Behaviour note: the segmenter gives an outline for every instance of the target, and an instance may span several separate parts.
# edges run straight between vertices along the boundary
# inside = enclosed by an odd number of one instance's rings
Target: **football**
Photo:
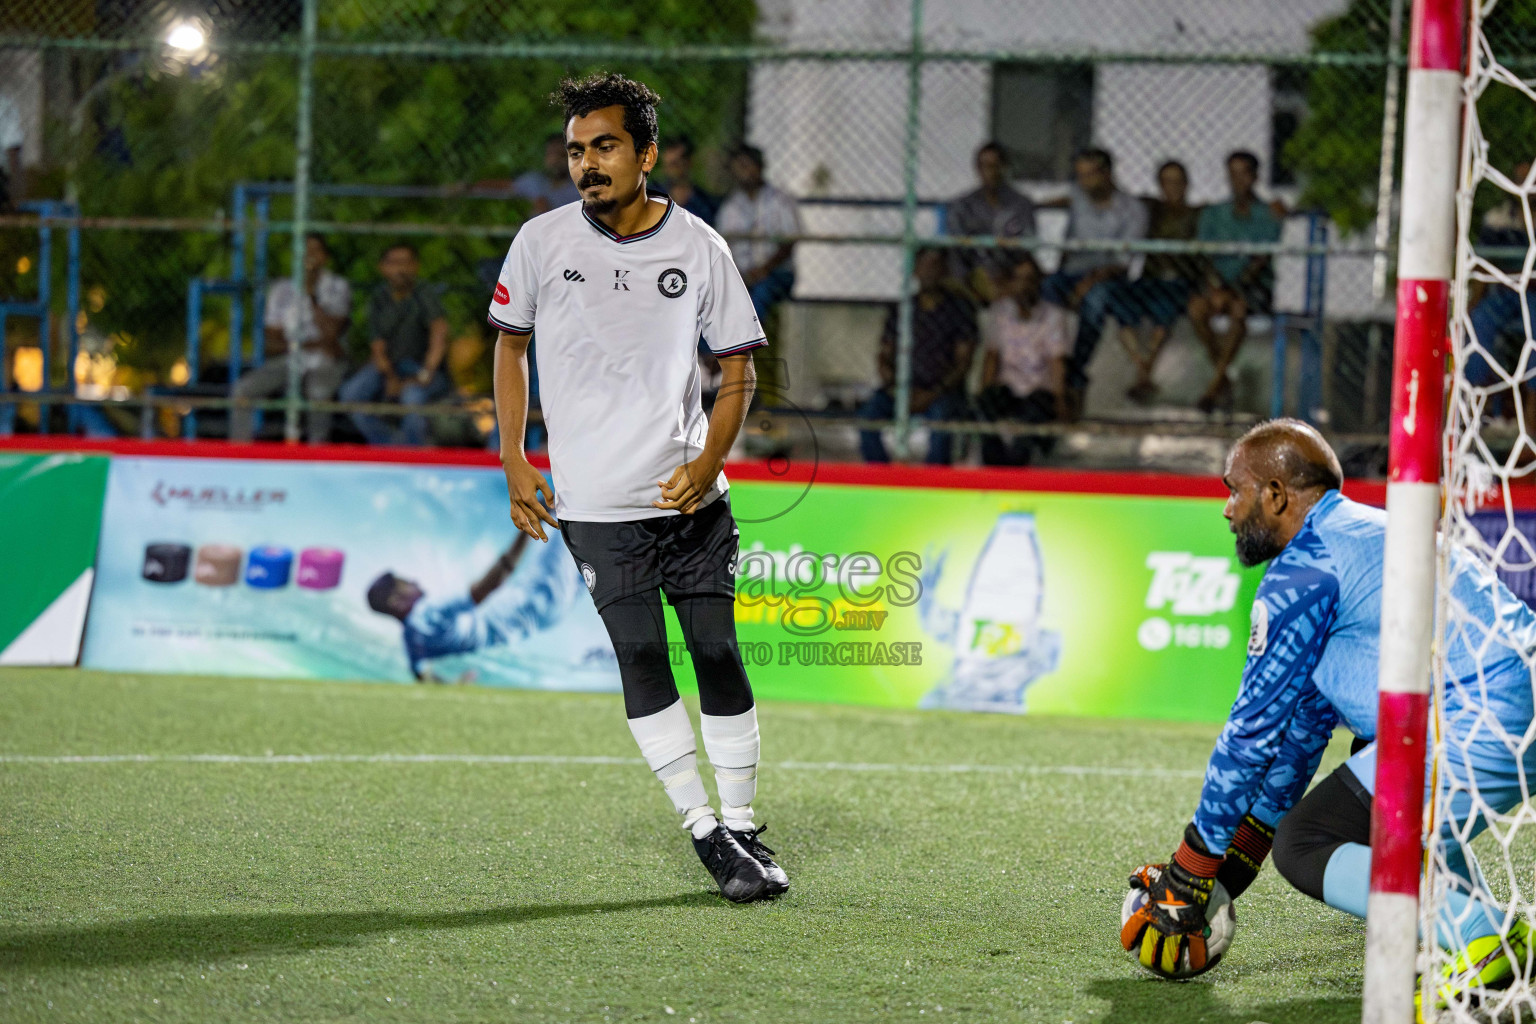
[[[1171,979],[1188,979],[1209,970],[1218,964],[1230,946],[1235,933],[1235,914],[1233,904],[1225,889],[1217,881],[1208,904],[1206,937],[1208,958],[1205,966],[1198,970],[1189,969],[1187,951],[1181,952],[1178,967],[1171,973],[1155,968],[1145,968],[1158,976]],[[1148,896],[1145,890],[1132,887],[1123,900],[1121,926],[1143,906]],[[1140,964],[1137,952],[1133,949],[1130,955]]]

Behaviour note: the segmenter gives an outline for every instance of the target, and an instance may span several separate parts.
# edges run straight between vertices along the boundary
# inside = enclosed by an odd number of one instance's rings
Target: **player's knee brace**
[[[706,752],[714,768],[723,814],[728,823],[750,821],[752,816],[751,803],[755,796],[757,767],[760,757],[760,743],[756,712],[755,706],[743,714],[725,717],[701,713],[701,728]]]
[[[642,718],[666,709],[679,699],[670,665],[664,615],[659,594],[653,592],[613,601],[600,612],[618,660],[627,719]]]
[[[1341,767],[1318,784],[1282,818],[1277,827],[1272,852],[1275,869],[1296,889],[1320,901],[1324,901],[1324,880],[1328,864],[1335,851],[1346,843],[1369,844],[1370,824],[1370,806],[1354,779],[1341,777],[1349,769]]]
[[[752,692],[741,658],[735,630],[733,598],[717,595],[700,595],[679,599],[674,605],[684,637],[694,665],[699,686],[701,714],[715,716],[741,716],[754,707]]]

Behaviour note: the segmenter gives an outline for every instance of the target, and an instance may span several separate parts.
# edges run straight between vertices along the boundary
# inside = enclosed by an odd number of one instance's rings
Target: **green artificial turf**
[[[783,704],[760,707],[765,757],[756,809],[793,882],[790,894],[768,905],[732,906],[717,897],[658,785],[638,760],[617,697],[378,685],[170,677],[0,669],[0,1021],[798,1021],[1321,1022],[1358,1020],[1364,926],[1292,891],[1269,870],[1238,904],[1238,937],[1226,961],[1203,979],[1179,985],[1147,977],[1117,945],[1118,911],[1129,869],[1170,853],[1193,807],[1214,726],[926,713]],[[378,754],[619,759],[602,761],[283,760],[283,756]],[[59,762],[56,755],[127,755],[150,760]],[[174,760],[204,754],[253,756],[257,762]]]

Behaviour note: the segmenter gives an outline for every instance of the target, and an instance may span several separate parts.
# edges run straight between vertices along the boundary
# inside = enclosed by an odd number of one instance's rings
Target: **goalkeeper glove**
[[[1232,839],[1216,877],[1231,899],[1236,900],[1255,880],[1271,848],[1275,833],[1275,829],[1257,820],[1251,813],[1243,818]]]
[[[1207,926],[1205,911],[1223,859],[1208,852],[1192,822],[1186,829],[1183,841],[1167,865],[1160,871],[1154,866],[1144,867],[1130,877],[1131,887],[1144,889],[1149,894],[1143,905],[1124,924],[1121,935],[1122,946],[1128,951],[1137,950],[1140,962],[1148,968],[1172,975],[1178,968],[1182,953],[1187,949],[1189,968],[1196,972],[1206,967],[1207,955],[1205,937]]]

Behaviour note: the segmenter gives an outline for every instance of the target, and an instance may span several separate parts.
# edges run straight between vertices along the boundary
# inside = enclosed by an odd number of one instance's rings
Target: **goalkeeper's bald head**
[[[1298,492],[1337,490],[1343,485],[1342,468],[1336,453],[1316,429],[1303,421],[1290,418],[1280,418],[1263,422],[1250,429],[1234,445],[1228,464],[1242,452],[1248,465],[1258,476],[1279,479],[1291,490]]]
[[[1275,419],[1256,425],[1237,441],[1228,456],[1223,480],[1230,492],[1224,513],[1236,538],[1236,552],[1241,564],[1252,566],[1269,560],[1282,551],[1300,529],[1307,513],[1326,492],[1342,488],[1343,472],[1336,454],[1316,429],[1296,419]]]

